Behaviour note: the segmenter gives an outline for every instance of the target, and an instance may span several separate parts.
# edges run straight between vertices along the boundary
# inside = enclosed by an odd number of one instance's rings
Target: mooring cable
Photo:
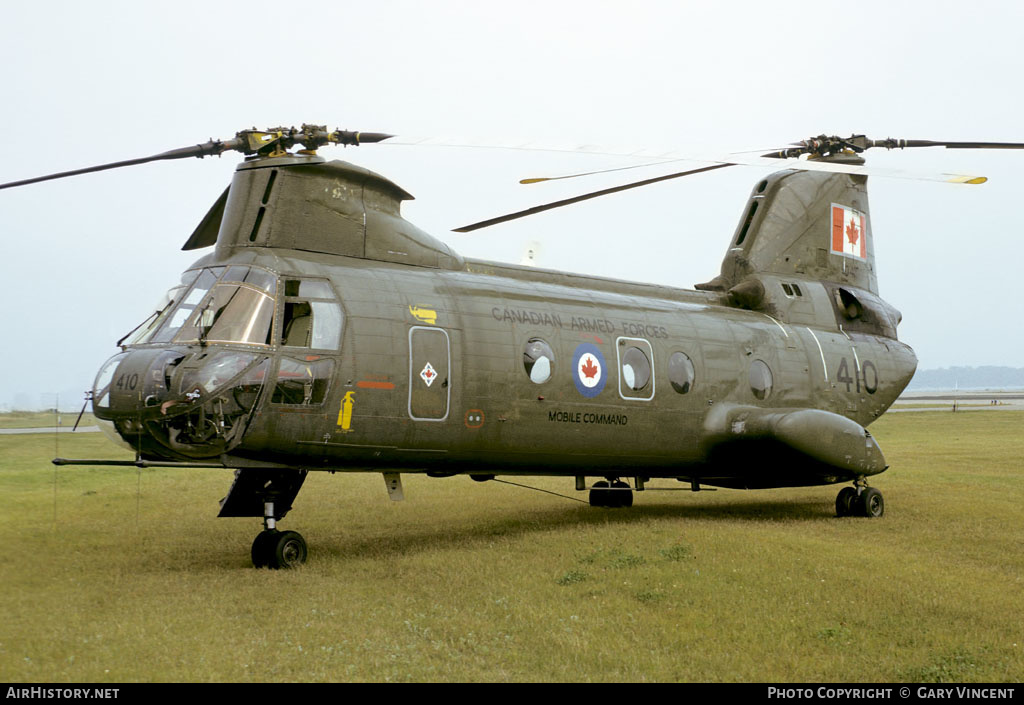
[[[589,505],[589,502],[555,492],[525,485],[495,478],[490,481],[492,481],[541,492],[564,498],[569,500],[583,503]]]

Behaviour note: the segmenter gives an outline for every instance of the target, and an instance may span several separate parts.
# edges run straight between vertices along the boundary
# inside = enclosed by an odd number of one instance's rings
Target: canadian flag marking
[[[866,214],[849,207],[833,203],[831,207],[832,216],[831,241],[831,251],[836,254],[856,257],[860,259],[866,259],[866,242],[867,238],[866,225]]]

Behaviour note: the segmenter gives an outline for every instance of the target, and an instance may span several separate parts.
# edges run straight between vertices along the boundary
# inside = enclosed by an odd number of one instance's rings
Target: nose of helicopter
[[[177,350],[143,349],[126,351],[113,356],[101,367],[93,389],[94,411],[102,417],[137,416],[143,411],[159,405],[167,400],[170,381],[170,370],[185,358],[185,354]]]
[[[112,357],[100,368],[93,390],[93,410],[101,426],[116,441],[126,443],[147,457],[180,459],[212,457],[227,451],[241,440],[241,432],[258,399],[269,358],[250,353],[203,348],[159,349],[129,349]]]
[[[145,421],[155,418],[161,404],[168,399],[169,371],[186,356],[177,350],[129,350],[114,355],[101,366],[92,391],[93,410],[99,426],[115,443],[141,452],[147,444],[143,442],[143,435],[149,436]]]

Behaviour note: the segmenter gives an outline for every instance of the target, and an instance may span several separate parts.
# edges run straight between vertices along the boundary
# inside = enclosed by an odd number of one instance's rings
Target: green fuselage
[[[185,247],[217,246],[171,294],[172,304],[151,327],[101,370],[95,392],[96,417],[113,422],[117,435],[150,459],[216,459],[227,467],[454,473],[672,477],[728,486],[764,487],[831,483],[876,474],[887,467],[866,427],[890,406],[912,377],[917,359],[894,335],[899,313],[877,297],[863,179],[841,175],[778,173],[757,185],[718,278],[694,291],[465,259],[400,217],[397,204],[409,195],[380,176],[340,162],[289,158],[246,163]],[[856,239],[840,244],[842,222]]]
[[[787,306],[785,319],[719,305],[717,295],[480,262],[467,262],[464,272],[428,269],[342,257],[299,257],[293,252],[258,251],[236,254],[226,262],[202,261],[203,265],[248,263],[300,280],[329,280],[337,292],[344,320],[339,350],[281,345],[284,299],[277,300],[270,346],[211,343],[186,349],[208,353],[221,347],[271,356],[265,388],[231,455],[295,467],[352,470],[396,468],[442,472],[701,477],[729,476],[729,468],[707,469],[721,408],[823,409],[866,426],[894,401],[914,371],[914,357],[908,347],[890,338],[838,331],[824,286],[800,280],[801,297],[787,297],[779,284],[776,298]],[[301,360],[312,357],[333,360],[333,374],[317,402],[274,397],[271,390],[284,358]],[[602,389],[586,397],[575,380],[574,354],[583,343],[596,347],[601,359]],[[524,350],[530,340],[546,341],[553,355],[549,380],[535,384],[524,366]],[[623,376],[622,351],[637,346],[650,358],[650,379],[641,390],[630,388]],[[671,382],[667,361],[679,351],[693,362],[693,382],[681,393]],[[762,399],[751,385],[751,363],[765,362],[773,383]],[[442,376],[428,385],[421,374],[428,363]]]

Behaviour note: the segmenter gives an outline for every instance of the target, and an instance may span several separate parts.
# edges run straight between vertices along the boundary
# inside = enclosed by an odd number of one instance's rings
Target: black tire
[[[269,567],[274,569],[287,568],[293,568],[305,563],[308,555],[308,549],[303,537],[298,533],[293,531],[279,532],[275,540],[269,544],[272,549],[270,553]]]
[[[603,480],[594,483],[589,494],[589,502],[592,507],[607,507],[611,506],[610,501],[609,483]]]
[[[254,567],[259,568],[267,567],[270,563],[271,559],[272,545],[276,536],[279,532],[276,530],[263,530],[254,540],[251,549],[251,556]]]
[[[615,507],[631,507],[633,503],[633,494],[628,483],[621,481],[612,482],[612,487],[616,489],[611,493]]]
[[[867,488],[859,495],[857,509],[859,515],[870,518],[877,518],[883,516],[884,512],[884,500],[881,492],[874,488]]]
[[[838,494],[836,500],[836,517],[844,517],[852,515],[854,510],[854,506],[857,499],[857,492],[855,488],[851,487],[845,487]]]

